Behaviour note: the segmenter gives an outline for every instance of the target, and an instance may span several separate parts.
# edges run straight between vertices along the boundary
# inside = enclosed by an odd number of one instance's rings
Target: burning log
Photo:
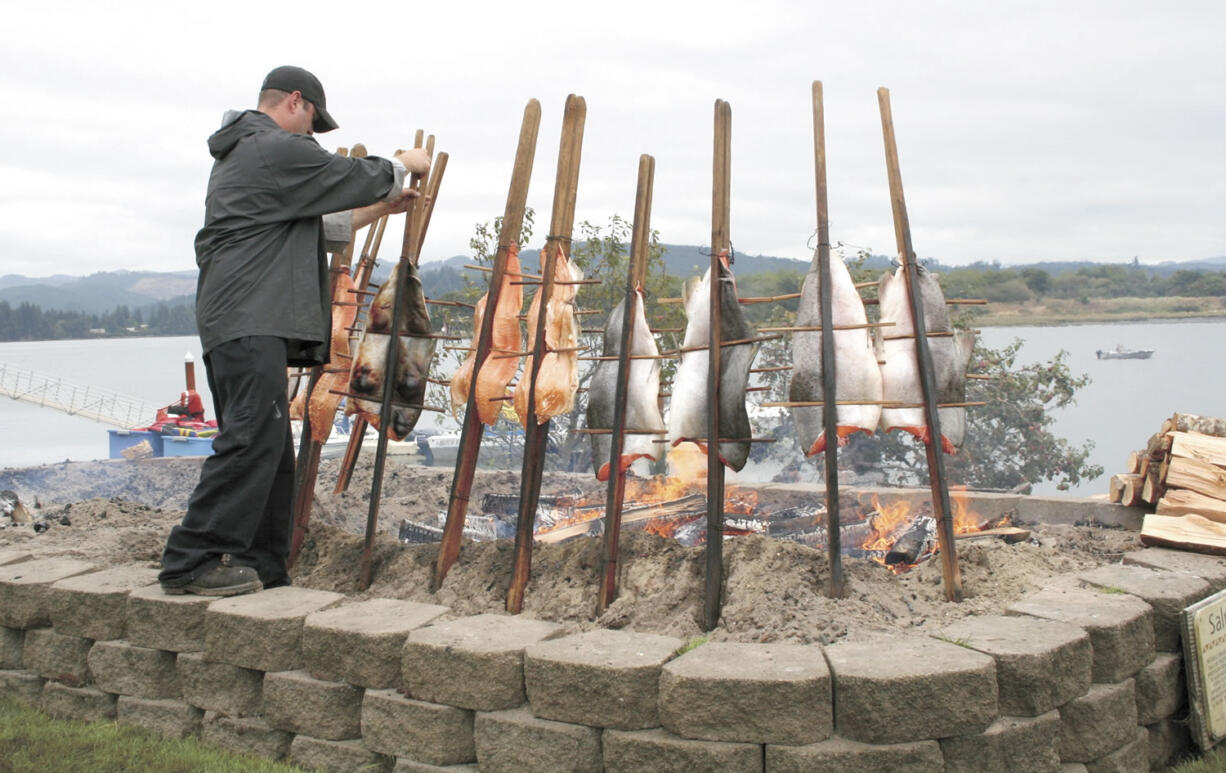
[[[897,539],[892,547],[886,552],[884,561],[888,565],[908,565],[915,564],[924,553],[931,547],[936,529],[936,524],[933,518],[926,516],[916,519],[908,529]]]

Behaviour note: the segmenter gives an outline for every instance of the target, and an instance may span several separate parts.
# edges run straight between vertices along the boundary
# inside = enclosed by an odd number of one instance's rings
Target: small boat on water
[[[1097,359],[1150,359],[1156,351],[1152,349],[1124,349],[1122,345],[1118,345],[1112,350],[1096,350]]]

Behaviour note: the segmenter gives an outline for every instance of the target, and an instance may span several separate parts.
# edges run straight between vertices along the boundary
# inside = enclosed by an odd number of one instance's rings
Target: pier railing
[[[76,384],[56,376],[42,374],[0,363],[0,395],[23,402],[94,420],[101,423],[123,428],[141,426],[151,421],[159,407],[143,400],[100,388]]]

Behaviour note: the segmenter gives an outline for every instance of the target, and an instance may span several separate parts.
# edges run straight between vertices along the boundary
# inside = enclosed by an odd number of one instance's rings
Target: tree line
[[[23,341],[135,336],[193,335],[197,333],[194,305],[160,303],[144,308],[131,308],[124,305],[100,314],[48,309],[24,301],[13,307],[6,301],[0,301],[0,341]]]

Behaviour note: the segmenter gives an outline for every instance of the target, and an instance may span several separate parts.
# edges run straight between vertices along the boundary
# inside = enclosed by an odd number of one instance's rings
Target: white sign
[[[1222,591],[1184,609],[1182,613],[1185,668],[1188,680],[1191,728],[1198,744],[1204,749],[1210,748],[1226,735],[1226,591]]]

